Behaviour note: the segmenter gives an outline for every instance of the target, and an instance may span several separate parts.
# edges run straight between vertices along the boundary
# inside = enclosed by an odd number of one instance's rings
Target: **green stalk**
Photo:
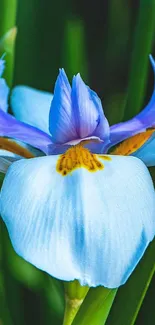
[[[5,71],[4,76],[9,86],[13,85],[12,84],[13,75],[14,61],[14,46],[16,37],[16,33],[17,31],[15,26],[16,24],[17,0],[1,0],[0,3],[0,51],[1,55],[6,52],[5,61],[6,59],[6,67]]]
[[[63,325],[71,325],[73,320],[75,317],[83,301],[83,299],[69,299],[66,295],[66,302],[65,313],[64,318]]]
[[[80,73],[86,82],[88,79],[88,69],[87,65],[85,39],[85,34],[84,25],[82,21],[78,19],[69,19],[71,20],[67,20],[65,28],[64,37],[64,45],[63,58],[64,66],[70,78],[75,74]]]
[[[131,62],[131,66],[129,79],[128,94],[124,118],[126,120],[131,118],[135,115],[141,110],[145,94],[145,90],[149,63],[149,53],[151,53],[153,40],[155,29],[155,0],[141,0],[140,5],[139,14],[137,24],[135,31],[135,35],[132,55]]]
[[[63,325],[71,325],[86,296],[89,290],[89,287],[85,286],[81,286],[79,282],[76,280],[75,280],[71,282],[66,282],[64,283],[65,289],[65,299],[66,301],[64,318]]]
[[[0,3],[0,37],[1,37],[11,28],[16,24],[16,16],[17,4],[17,0],[1,0]]]

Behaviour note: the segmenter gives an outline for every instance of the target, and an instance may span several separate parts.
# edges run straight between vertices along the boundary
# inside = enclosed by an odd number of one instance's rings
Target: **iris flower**
[[[97,94],[84,84],[79,74],[73,77],[71,86],[63,69],[61,69],[55,85],[54,95],[43,93],[20,85],[13,90],[11,101],[12,109],[17,119],[5,112],[1,104],[0,117],[1,165],[1,171],[6,172],[1,192],[1,215],[6,225],[15,251],[26,260],[42,270],[59,279],[69,281],[76,279],[83,285],[94,286],[102,285],[109,288],[115,288],[125,283],[144,253],[155,233],[155,195],[152,180],[146,165],[151,166],[155,165],[155,133],[153,128],[155,124],[155,89],[149,103],[142,112],[127,122],[117,124],[110,127],[104,114],[101,102]],[[31,151],[32,147],[37,148],[36,158]],[[152,66],[155,72],[155,63],[151,57]],[[30,147],[22,149],[22,142]],[[16,161],[11,163],[12,153]]]

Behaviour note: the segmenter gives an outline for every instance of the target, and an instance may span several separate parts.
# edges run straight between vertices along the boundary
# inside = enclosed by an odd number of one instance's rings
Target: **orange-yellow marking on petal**
[[[113,159],[108,155],[98,155],[98,157],[104,160],[111,161]]]
[[[68,175],[68,174],[73,172],[76,169],[81,168],[85,168],[90,172],[96,172],[96,171],[104,169],[104,165],[97,159],[100,158],[105,159],[106,156],[102,155],[92,154],[88,149],[83,147],[83,145],[79,144],[74,146],[73,146],[67,150],[64,154],[60,155],[59,159],[58,159],[56,168],[57,172],[64,176]]]
[[[133,136],[128,139],[124,141],[115,149],[111,153],[111,154],[118,155],[129,155],[133,153],[138,150],[141,146],[145,144],[145,143],[151,136],[155,131],[155,129],[149,129],[146,131]]]
[[[8,151],[16,154],[26,158],[31,158],[35,157],[30,151],[24,148],[15,142],[9,139],[1,137],[0,140],[0,149],[6,150]]]

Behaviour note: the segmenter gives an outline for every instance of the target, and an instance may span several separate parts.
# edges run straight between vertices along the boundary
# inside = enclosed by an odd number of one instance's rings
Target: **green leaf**
[[[125,117],[124,115],[125,120],[131,118],[135,115],[141,110],[145,94],[145,88],[147,80],[147,76],[149,63],[149,55],[151,51],[154,37],[155,25],[155,0],[141,0],[140,2],[139,15],[138,20],[136,25],[132,56],[128,90],[128,97],[125,110]]]
[[[54,87],[55,81],[60,67],[65,67],[62,61],[63,41],[65,24],[68,7],[65,1],[59,0],[53,1],[49,0],[43,1],[29,0],[18,1],[17,22],[18,30],[18,35],[16,45],[15,75],[15,84],[25,84],[40,89],[45,89],[52,92]]]
[[[142,303],[147,291],[152,278],[155,271],[155,240],[150,245],[145,254],[143,258],[140,262],[136,269],[126,284],[119,289],[118,293],[112,308],[106,324],[107,325],[115,324],[116,325],[132,325],[134,324]]]
[[[84,301],[73,322],[73,325],[104,325],[107,318],[110,310],[117,291],[116,289],[113,290],[102,287],[98,287],[96,288],[91,288],[88,293]]]
[[[67,74],[71,79],[74,74],[76,74],[79,72],[85,80],[86,82],[87,78],[87,68],[86,51],[86,47],[84,25],[82,21],[83,20],[75,19],[71,19],[66,22],[64,37],[64,51],[63,49],[64,66],[67,72]]]
[[[8,257],[6,251],[5,241],[7,233],[6,232],[2,220],[0,219],[0,237],[1,259],[0,264],[1,274],[1,278],[3,289],[3,299],[1,308],[3,308],[2,311],[2,324],[4,321],[4,324],[9,325],[15,324],[18,325],[26,325],[25,322],[24,315],[23,311],[24,307],[22,299],[22,294],[21,289],[18,282],[13,278],[9,271],[7,267],[7,259]]]
[[[17,4],[17,0],[1,0],[0,3],[0,37],[1,37],[10,29],[15,25],[16,17]]]
[[[126,94],[124,93],[113,93],[113,95],[111,95],[107,101],[105,101],[106,112],[106,116],[110,124],[111,125],[112,125],[118,122],[118,119],[120,122],[123,118],[124,112],[124,108],[126,100]]]
[[[4,178],[5,175],[2,173],[0,173],[0,188],[1,188]]]
[[[154,275],[148,290],[141,308],[140,311],[136,320],[136,325],[146,324],[153,325],[154,325],[155,316],[154,299],[155,280],[155,277]]]
[[[2,264],[3,255],[2,238],[2,225],[0,221],[0,320],[2,320],[3,321],[5,325],[13,325],[13,324],[10,313],[7,299],[5,285],[4,280],[5,282],[5,272],[3,268],[3,262]]]

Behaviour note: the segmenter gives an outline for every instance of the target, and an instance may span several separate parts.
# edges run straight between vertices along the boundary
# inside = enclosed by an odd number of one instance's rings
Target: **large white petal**
[[[17,253],[31,263],[55,277],[65,280],[77,279],[83,284],[91,286],[103,285],[112,288],[117,287],[125,282],[137,264],[155,233],[155,194],[151,178],[146,167],[139,159],[132,157],[111,156],[112,160],[108,161],[101,160],[105,166],[103,170],[92,173],[83,168],[75,170],[71,175],[63,176],[56,172],[56,163],[59,156],[50,156],[15,162],[9,169],[3,184],[1,198],[2,217],[7,226],[12,243]]]

